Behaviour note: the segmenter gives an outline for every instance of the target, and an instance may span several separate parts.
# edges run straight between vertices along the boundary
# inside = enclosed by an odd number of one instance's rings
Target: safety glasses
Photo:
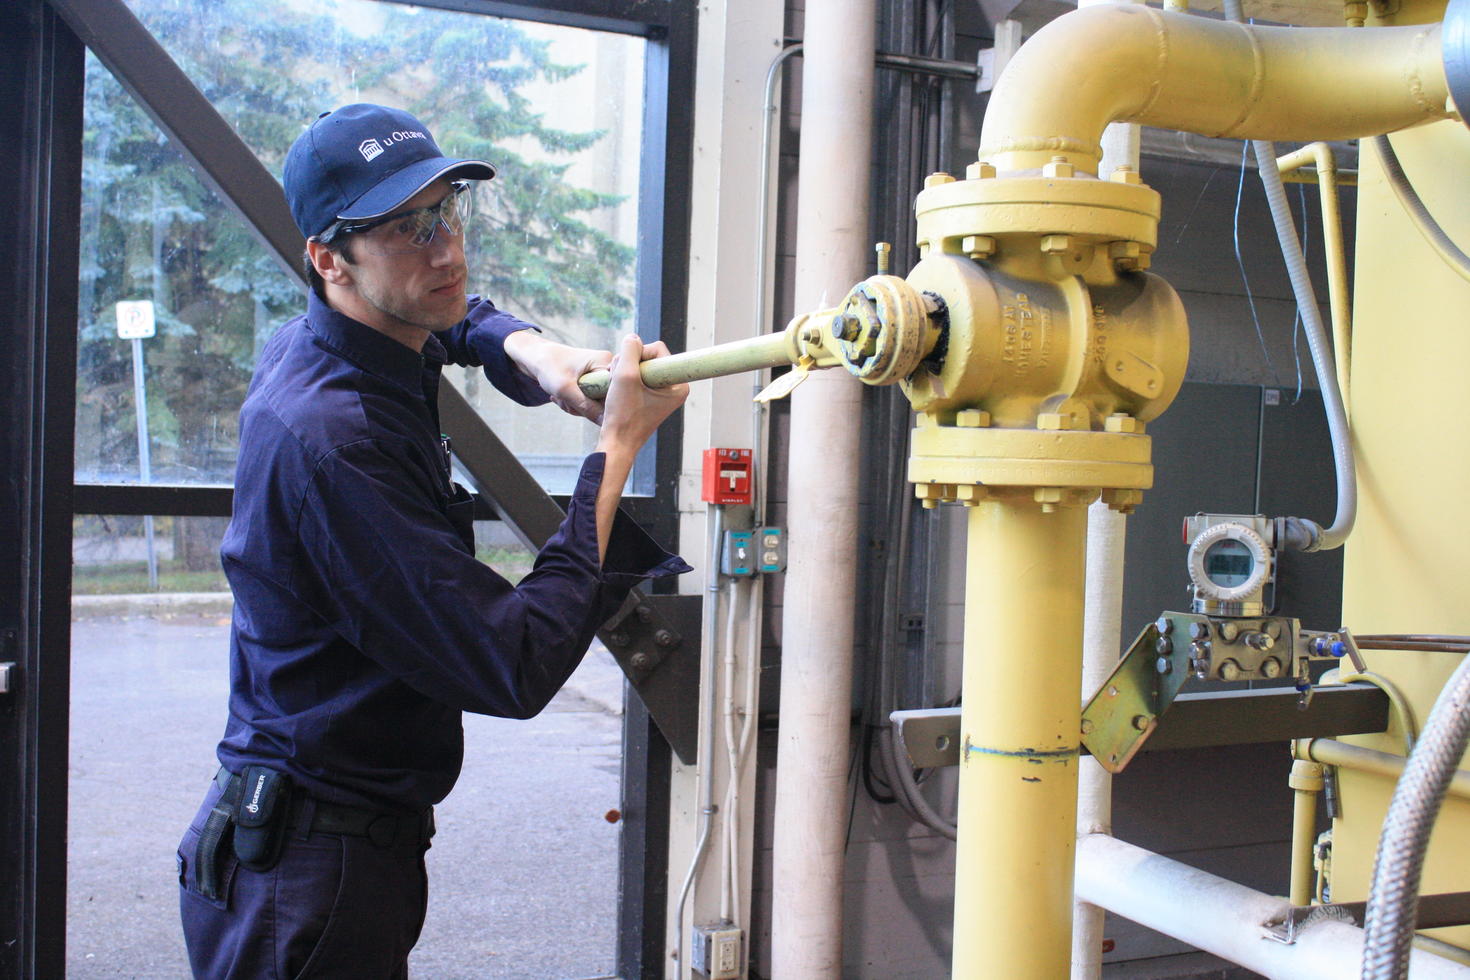
[[[461,236],[472,213],[473,197],[469,180],[452,182],[450,192],[436,205],[402,211],[365,221],[340,223],[320,238],[326,244],[347,234],[359,235],[358,240],[366,250],[382,255],[411,254],[430,245],[440,228],[454,237]]]

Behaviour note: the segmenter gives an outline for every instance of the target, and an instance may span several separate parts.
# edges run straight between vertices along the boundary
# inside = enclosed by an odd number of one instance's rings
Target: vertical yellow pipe
[[[1329,146],[1321,142],[1315,142],[1277,159],[1278,168],[1283,175],[1312,162],[1316,164],[1322,211],[1324,251],[1326,257],[1335,362],[1339,388],[1350,410],[1349,390],[1351,341],[1351,319],[1346,254],[1344,246],[1337,186],[1337,173],[1335,159]]]
[[[1314,892],[1312,885],[1313,862],[1312,857],[1316,834],[1317,800],[1323,787],[1324,766],[1298,759],[1293,762],[1289,783],[1294,792],[1293,827],[1290,874],[1289,897],[1292,906],[1303,906],[1311,903]]]
[[[972,508],[969,514],[961,758],[959,797],[953,975],[958,978],[1004,977],[1008,980],[1056,980],[1069,974],[1075,843],[1086,522],[1085,505],[1037,505],[1031,489],[1003,491]]]

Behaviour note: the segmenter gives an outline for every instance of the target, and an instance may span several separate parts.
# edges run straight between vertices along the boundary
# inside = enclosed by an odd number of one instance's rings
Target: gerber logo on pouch
[[[254,871],[269,870],[277,861],[286,835],[290,806],[290,780],[285,774],[260,766],[248,766],[241,775],[242,792],[235,816],[234,850],[242,865]]]

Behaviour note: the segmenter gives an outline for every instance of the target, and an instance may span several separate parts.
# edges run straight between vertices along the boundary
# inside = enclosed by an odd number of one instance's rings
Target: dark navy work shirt
[[[265,347],[242,410],[233,517],[221,546],[224,568],[234,593],[229,720],[217,755],[231,772],[256,763],[282,769],[314,797],[335,803],[407,811],[437,803],[450,791],[460,771],[463,747],[462,710],[521,719],[539,713],[576,667],[595,634],[640,579],[688,571],[620,512],[602,566],[598,561],[595,508],[605,457],[594,453],[583,465],[564,523],[515,587],[476,558],[463,493],[454,485],[440,439],[436,398],[443,363],[482,366],[495,387],[522,404],[542,404],[548,397],[505,356],[503,340],[528,325],[472,296],[465,321],[428,339],[422,354],[328,307],[312,295],[306,315],[286,323]]]

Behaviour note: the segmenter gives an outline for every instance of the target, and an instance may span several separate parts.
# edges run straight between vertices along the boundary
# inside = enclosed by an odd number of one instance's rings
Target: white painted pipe
[[[1341,980],[1359,975],[1364,932],[1345,921],[1323,920],[1298,930],[1296,942],[1288,945],[1266,938],[1265,922],[1280,921],[1291,907],[1287,899],[1264,894],[1105,835],[1091,835],[1078,841],[1076,887],[1078,896],[1107,910],[1275,980]],[[1417,949],[1412,953],[1410,975],[1415,980],[1470,980],[1470,968]]]
[[[1121,617],[1126,517],[1099,501],[1089,507],[1084,621],[1082,694],[1085,702],[1100,688],[1117,664],[1121,641]],[[1079,788],[1077,830],[1079,839],[1092,834],[1111,834],[1112,776],[1090,756],[1079,759]],[[1102,908],[1074,898],[1071,978],[1075,980],[1100,980],[1105,916]]]
[[[1084,621],[1082,694],[1085,701],[1091,698],[1115,668],[1121,647],[1126,517],[1099,501],[1089,507]],[[1079,759],[1078,835],[1112,834],[1112,776],[1090,756]],[[1105,911],[1091,903],[1074,899],[1073,918],[1071,980],[1101,980]],[[1105,129],[1101,140],[1102,152],[1101,173],[1112,173],[1118,166],[1140,167],[1141,126],[1114,122]],[[1139,0],[1079,0],[1079,8],[1107,2],[1143,2]]]
[[[817,372],[792,395],[788,481],[789,547],[784,599],[780,710],[773,848],[772,975],[787,980],[841,977],[844,847],[851,704],[861,383],[841,371]],[[801,152],[798,203],[795,307],[799,312],[837,303],[868,271],[868,150],[872,136],[873,51],[876,18],[874,0],[809,0],[805,12]]]

